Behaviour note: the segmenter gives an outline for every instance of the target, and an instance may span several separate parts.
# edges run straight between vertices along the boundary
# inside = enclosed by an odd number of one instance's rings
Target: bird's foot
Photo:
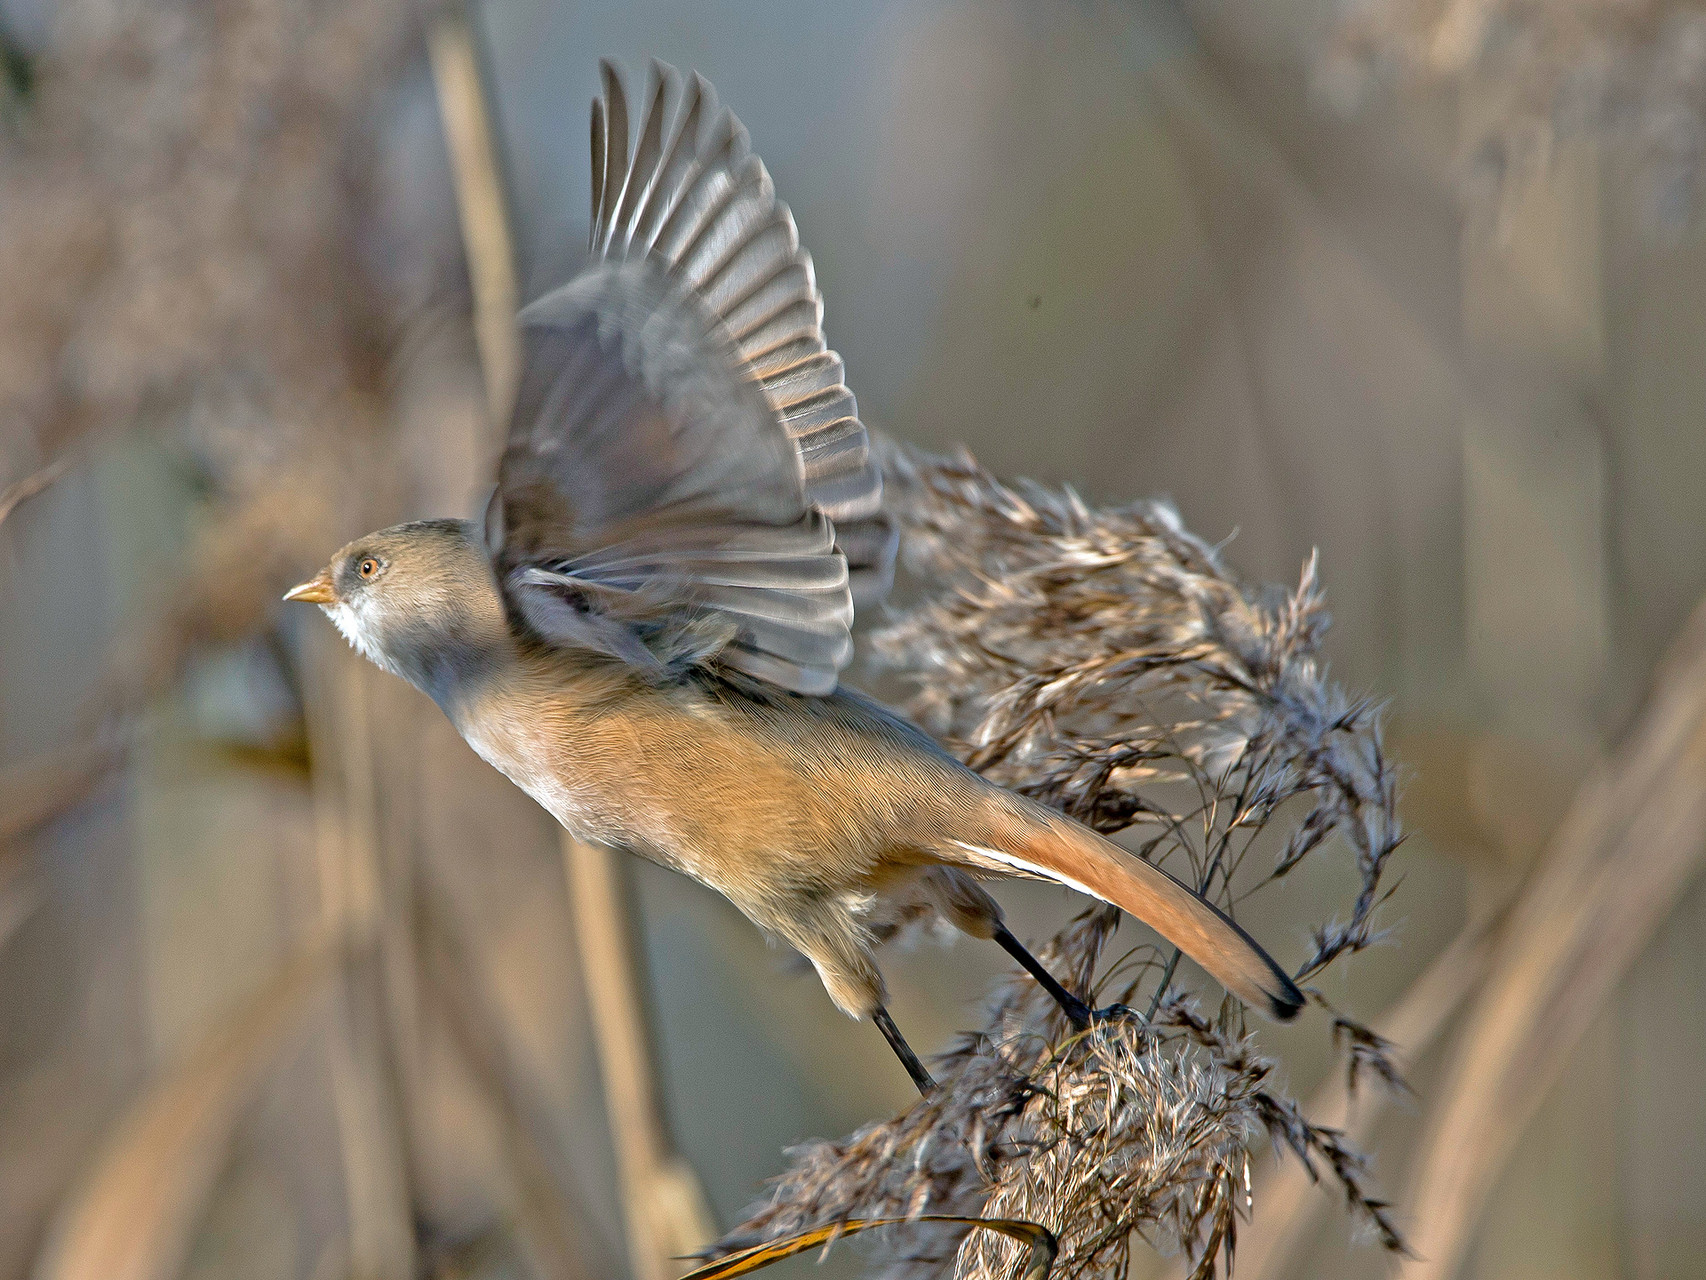
[[[1116,1002],[1099,1009],[1092,1008],[1081,1000],[1073,998],[1070,1004],[1062,1002],[1062,1009],[1077,1032],[1087,1031],[1093,1026],[1121,1019],[1138,1017],[1136,1012],[1123,1003]]]
[[[1092,1025],[1133,1014],[1124,1004],[1115,1003],[1098,1010],[1093,1008],[1068,990],[1014,937],[1004,924],[998,924],[991,937],[1029,972],[1057,1003],[1077,1031],[1088,1030]]]

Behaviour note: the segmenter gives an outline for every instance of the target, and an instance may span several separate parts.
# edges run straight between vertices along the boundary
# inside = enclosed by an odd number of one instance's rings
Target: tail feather
[[[1040,878],[1065,885],[1122,909],[1161,933],[1241,1000],[1284,1021],[1296,1015],[1305,999],[1291,978],[1236,922],[1171,875],[1068,819],[1045,811],[999,824],[995,837],[975,843],[955,841],[956,861],[974,868]]]

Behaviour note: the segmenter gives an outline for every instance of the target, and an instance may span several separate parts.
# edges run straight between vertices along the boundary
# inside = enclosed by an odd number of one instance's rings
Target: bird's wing
[[[853,594],[886,586],[895,544],[881,511],[881,480],[838,357],[826,348],[812,263],[739,123],[697,75],[680,91],[673,71],[655,66],[632,154],[626,97],[619,76],[605,63],[603,96],[593,104],[592,266],[523,312],[524,372],[498,481],[502,524],[499,564],[509,596],[545,640],[604,649],[642,665],[714,660],[797,693],[829,693],[850,653]]]

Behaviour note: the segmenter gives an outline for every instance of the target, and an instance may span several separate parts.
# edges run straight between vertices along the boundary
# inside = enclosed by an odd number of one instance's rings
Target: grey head
[[[443,706],[455,700],[458,690],[508,652],[509,636],[505,612],[480,526],[474,522],[443,519],[402,524],[355,539],[338,551],[320,574],[288,591],[284,599],[318,604],[354,648],[379,666],[409,681]]]

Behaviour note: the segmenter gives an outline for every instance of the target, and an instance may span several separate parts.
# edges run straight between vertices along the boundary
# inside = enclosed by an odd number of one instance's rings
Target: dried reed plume
[[[1377,708],[1327,682],[1318,651],[1328,620],[1310,560],[1295,591],[1251,589],[1227,568],[1216,549],[1185,529],[1172,507],[1158,501],[1092,511],[1071,491],[1055,493],[1033,484],[1003,485],[968,457],[926,460],[894,450],[889,461],[891,499],[906,528],[906,567],[933,590],[873,637],[880,661],[918,686],[907,709],[977,769],[1106,833],[1141,829],[1140,850],[1230,908],[1232,879],[1280,806],[1302,797],[1309,803],[1265,879],[1281,878],[1336,831],[1354,850],[1362,883],[1348,920],[1320,927],[1303,978],[1374,940],[1372,921],[1385,862],[1399,842],[1394,772],[1383,752]]]
[[[927,590],[873,637],[881,663],[917,684],[909,709],[974,767],[1110,833],[1135,830],[1143,856],[1169,862],[1228,910],[1339,835],[1356,857],[1361,885],[1344,921],[1319,927],[1303,977],[1372,943],[1384,866],[1399,840],[1393,771],[1382,751],[1376,710],[1327,683],[1317,650],[1327,622],[1311,564],[1294,592],[1252,590],[1160,502],[1095,511],[1071,493],[999,482],[968,457],[928,458],[891,447],[885,460],[892,506],[903,525],[906,568]],[[1075,919],[1042,953],[1069,982],[1103,1000],[1148,1010],[1073,1035],[1052,1001],[1021,974],[1000,985],[984,1024],[939,1063],[940,1095],[840,1141],[804,1145],[765,1201],[717,1247],[725,1251],[839,1220],[948,1213],[1030,1219],[1058,1235],[1062,1277],[1124,1277],[1134,1232],[1162,1250],[1183,1250],[1203,1277],[1231,1256],[1238,1214],[1248,1195],[1248,1142],[1263,1133],[1312,1168],[1324,1162],[1362,1223],[1390,1250],[1403,1244],[1358,1155],[1333,1130],[1311,1124],[1277,1084],[1230,1000],[1213,1019],[1171,985],[1176,958],[1145,947],[1103,964],[1119,913],[1099,907]],[[948,1274],[979,1280],[1010,1274],[1018,1255],[1002,1240],[930,1223],[886,1242],[885,1275],[915,1280]],[[1331,1032],[1348,1045],[1347,1071],[1397,1079],[1380,1037],[1338,1016]],[[1291,826],[1269,869],[1241,871],[1259,835],[1282,820]]]
[[[418,38],[417,11],[397,0],[295,4],[243,0],[208,11],[176,4],[133,6],[94,0],[62,8],[11,125],[0,134],[0,452],[0,510],[64,468],[84,440],[147,432],[199,481],[207,499],[188,562],[223,585],[217,594],[190,580],[143,643],[129,642],[112,692],[125,704],[168,685],[188,651],[245,638],[266,627],[279,589],[333,530],[360,525],[362,505],[392,502],[385,458],[394,349],[405,317],[420,310],[434,263],[406,274],[386,190],[377,125]]]
[[[1473,76],[1477,95],[1473,132],[1465,139],[1472,198],[1497,200],[1511,184],[1544,164],[1559,137],[1597,129],[1631,146],[1640,160],[1649,210],[1660,222],[1675,225],[1696,212],[1706,167],[1706,8],[1686,0],[1593,0],[1571,4],[1508,0],[1347,0],[1319,74],[1335,97],[1355,98],[1379,81],[1419,84],[1464,84]]]

